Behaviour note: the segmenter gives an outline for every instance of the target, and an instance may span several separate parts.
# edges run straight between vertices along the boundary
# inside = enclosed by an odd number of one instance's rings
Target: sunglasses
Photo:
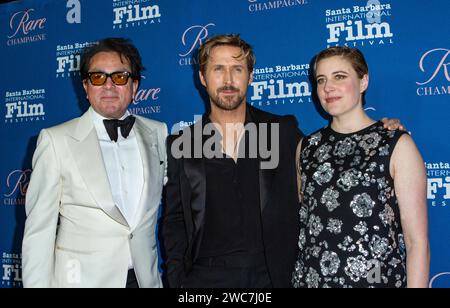
[[[120,86],[125,85],[128,83],[128,79],[132,76],[130,72],[115,72],[108,74],[109,73],[99,72],[88,72],[88,77],[92,85],[97,86],[101,86],[105,84],[108,78],[109,77],[110,77],[113,83]]]

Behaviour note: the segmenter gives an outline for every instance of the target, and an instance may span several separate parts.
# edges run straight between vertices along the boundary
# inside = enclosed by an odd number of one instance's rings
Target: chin
[[[126,111],[126,108],[125,110],[117,109],[109,109],[104,111],[105,115],[110,118],[117,118],[122,116]]]
[[[213,103],[219,108],[223,110],[231,111],[235,110],[239,108],[243,102],[244,101],[239,102],[233,101],[229,102],[225,100],[221,99],[216,102]]]
[[[327,112],[330,116],[335,117],[339,116],[342,114],[338,112]]]
[[[342,114],[342,113],[337,110],[335,110],[328,108],[329,109],[324,109],[328,115],[333,116],[331,117],[336,117]]]

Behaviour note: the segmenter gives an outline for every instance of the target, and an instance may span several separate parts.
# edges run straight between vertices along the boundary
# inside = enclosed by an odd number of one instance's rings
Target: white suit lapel
[[[128,223],[115,204],[112,195],[97,135],[89,112],[86,112],[80,119],[73,135],[68,138],[68,144],[80,173],[90,193],[97,204],[106,214],[119,223],[125,226],[129,227]]]
[[[143,164],[144,176],[144,186],[140,200],[139,210],[137,218],[137,224],[139,224],[144,217],[149,213],[154,205],[153,199],[156,195],[159,196],[159,194],[156,190],[160,186],[155,182],[159,181],[160,156],[158,150],[158,145],[157,132],[146,125],[145,125],[143,121],[137,118],[133,129],[136,135],[137,140]]]

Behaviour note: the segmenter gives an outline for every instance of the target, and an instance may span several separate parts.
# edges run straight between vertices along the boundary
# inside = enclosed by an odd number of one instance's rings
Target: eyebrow
[[[340,74],[340,73],[349,74],[348,72],[344,71],[340,70],[342,71],[339,71],[333,72],[333,75]]]
[[[116,70],[114,70],[110,73],[125,72],[131,72],[131,69],[124,68],[120,68]],[[102,69],[96,69],[93,68],[89,69],[89,72],[104,73],[108,73],[108,72]]]
[[[223,64],[211,64],[214,66],[224,66],[239,67],[243,67],[246,65],[240,64],[235,64],[231,65]]]
[[[211,67],[217,68],[230,67],[234,69],[239,68],[243,69],[244,67],[245,69],[245,65],[238,64],[234,65],[218,64],[213,64]]]
[[[337,71],[332,73],[332,75],[340,74],[344,74],[348,75],[349,73],[345,71],[344,71],[340,70],[342,71]],[[323,75],[319,75],[315,77],[317,78],[322,77],[325,77],[325,75],[321,74]]]

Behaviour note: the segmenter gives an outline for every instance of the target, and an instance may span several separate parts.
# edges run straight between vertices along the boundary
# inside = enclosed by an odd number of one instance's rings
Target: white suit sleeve
[[[58,221],[60,199],[62,188],[59,161],[56,154],[52,138],[50,134],[47,130],[42,130],[38,138],[37,147],[33,156],[33,171],[27,193],[25,209],[27,217],[25,225],[25,229],[22,250],[23,283],[24,287],[51,287],[54,271],[56,230]]]

